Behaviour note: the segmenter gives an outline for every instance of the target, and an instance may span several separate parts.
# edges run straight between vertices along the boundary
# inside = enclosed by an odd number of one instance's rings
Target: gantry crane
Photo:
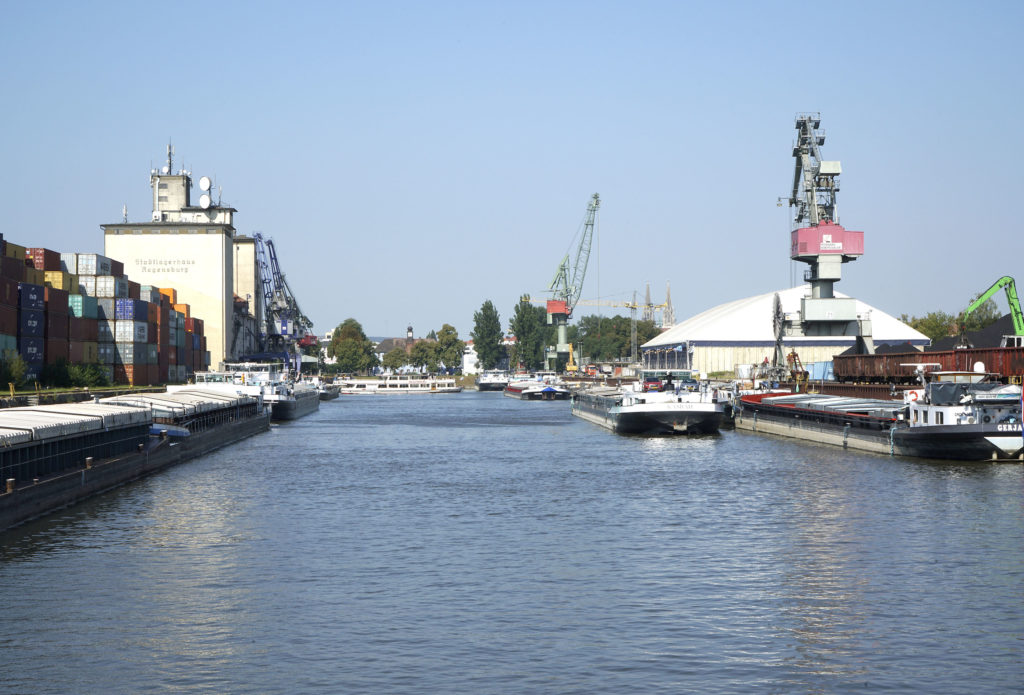
[[[554,368],[554,363],[559,357],[567,355],[571,349],[567,339],[567,323],[580,297],[589,259],[596,217],[600,202],[599,194],[594,193],[588,205],[574,259],[571,265],[569,252],[564,256],[548,289],[553,298],[547,301],[547,322],[556,326],[557,334],[557,345],[546,349],[546,361],[548,369]]]
[[[297,348],[311,344],[316,341],[316,337],[312,332],[313,323],[303,313],[280,268],[272,239],[266,238],[257,232],[254,236],[257,254],[257,262],[264,303],[264,326],[262,332],[263,349],[267,352],[287,354],[289,360],[295,359],[294,366],[298,372],[300,356]]]

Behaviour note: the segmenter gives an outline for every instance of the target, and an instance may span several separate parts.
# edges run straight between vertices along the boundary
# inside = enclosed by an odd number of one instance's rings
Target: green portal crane
[[[1015,335],[1024,337],[1024,314],[1021,309],[1013,277],[1005,276],[998,280],[975,300],[961,313],[959,320],[962,338],[964,336],[966,319],[971,314],[1001,289],[1005,289],[1007,299],[1014,327]]]

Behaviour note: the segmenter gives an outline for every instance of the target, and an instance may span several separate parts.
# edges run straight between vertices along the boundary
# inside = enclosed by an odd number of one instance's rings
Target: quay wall
[[[81,501],[87,498],[161,470],[188,461],[269,429],[269,412],[258,417],[198,433],[182,440],[164,439],[147,451],[95,462],[89,469],[85,467],[34,483],[24,482],[8,493],[4,487],[0,499],[0,531]]]

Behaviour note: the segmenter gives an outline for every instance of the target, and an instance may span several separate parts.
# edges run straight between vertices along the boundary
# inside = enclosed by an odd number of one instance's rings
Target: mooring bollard
[[[137,447],[137,451],[140,453],[142,452],[144,448],[144,444],[140,443]]]
[[[39,482],[39,478],[33,478],[33,485],[40,483]]]
[[[6,481],[6,489],[7,493],[14,492],[16,479],[14,478],[8,478]]]
[[[91,468],[93,464],[93,457],[89,456],[91,457],[86,457],[85,461],[85,465],[86,469],[91,469]]]

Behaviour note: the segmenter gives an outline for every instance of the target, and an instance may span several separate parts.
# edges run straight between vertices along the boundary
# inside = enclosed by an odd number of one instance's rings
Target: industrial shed
[[[774,292],[721,304],[683,321],[641,346],[644,368],[692,368],[705,373],[734,372],[737,366],[756,364],[772,358],[775,342],[773,323]],[[927,337],[890,315],[856,299],[858,317],[870,318],[875,346],[903,343],[909,343],[919,350],[930,342]],[[786,352],[796,351],[803,363],[829,361],[835,355],[853,347],[855,336],[786,336],[783,341]],[[802,297],[810,295],[810,286],[803,285],[778,291],[783,311],[789,319],[798,314]],[[836,291],[836,297],[847,297]]]

